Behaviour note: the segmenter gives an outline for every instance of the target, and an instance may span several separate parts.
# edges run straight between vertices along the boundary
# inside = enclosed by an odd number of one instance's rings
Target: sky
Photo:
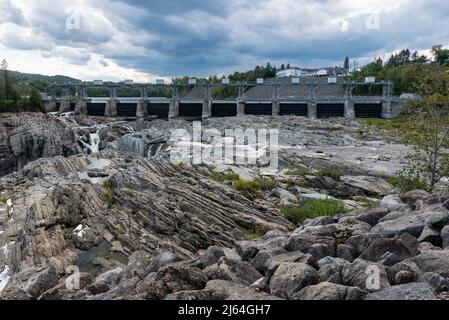
[[[0,59],[7,59],[10,69],[24,72],[51,75],[62,74],[85,80],[100,79],[114,81],[132,79],[137,82],[149,82],[159,78],[168,79],[181,76],[196,76],[227,75],[236,71],[245,71],[269,62],[279,67],[282,63],[305,68],[313,68],[342,65],[346,56],[360,64],[369,62],[378,56],[385,57],[406,47],[425,53],[435,44],[449,45],[449,7],[446,0],[223,0],[38,0],[0,0]]]

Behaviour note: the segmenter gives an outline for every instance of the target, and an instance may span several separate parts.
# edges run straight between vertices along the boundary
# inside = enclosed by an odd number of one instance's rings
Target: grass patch
[[[106,202],[110,204],[114,204],[116,202],[115,195],[115,188],[114,188],[109,180],[105,180],[103,183],[103,186],[106,190]]]
[[[411,142],[414,136],[419,136],[422,134],[413,124],[412,115],[404,115],[398,118],[390,120],[376,118],[372,118],[360,120],[362,124],[363,123],[370,126],[377,127],[375,128],[398,134],[402,139],[406,139]]]
[[[212,179],[219,182],[231,181],[235,181],[239,179],[240,178],[239,175],[232,172],[223,173],[221,172],[213,171],[211,174],[211,179]]]
[[[245,239],[249,241],[257,239],[264,235],[267,232],[259,225],[255,225],[251,231],[245,236]]]
[[[304,204],[299,206],[288,206],[281,208],[281,212],[286,218],[294,223],[298,224],[302,224],[306,220],[324,216],[333,217],[333,216],[347,212],[343,201],[339,200],[330,199],[322,200],[317,199],[308,201]]]
[[[323,168],[318,171],[317,175],[323,177],[329,177],[333,179],[333,180],[337,182],[341,181],[341,176],[342,176],[340,172],[334,169],[330,168]]]
[[[292,179],[290,178],[285,181],[285,182],[288,188],[292,189],[293,188],[296,186],[296,182]]]
[[[247,180],[240,178],[238,180],[234,180],[233,183],[234,188],[244,194],[250,197],[260,197],[262,191],[267,191],[272,190],[278,187],[278,182],[273,179],[267,179],[257,178],[254,180]]]
[[[5,197],[0,197],[0,201],[1,203],[6,204],[8,199]]]
[[[289,171],[286,171],[285,175],[292,176],[301,176],[310,175],[311,173],[311,171],[307,168],[302,167],[298,167],[298,168],[287,170]]]
[[[371,207],[380,206],[381,202],[381,200],[370,199],[366,197],[360,196],[357,196],[353,197],[353,200],[364,205],[364,206]]]
[[[278,188],[279,185],[278,182],[271,178],[266,179],[256,178],[255,181],[260,183],[261,189],[265,191],[269,191]]]

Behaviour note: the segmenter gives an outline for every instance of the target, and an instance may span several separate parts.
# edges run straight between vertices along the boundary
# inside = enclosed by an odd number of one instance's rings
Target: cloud
[[[9,0],[3,0],[1,1],[0,2],[0,24],[7,23],[7,22],[19,25],[23,25],[27,23],[20,9],[16,6]]]
[[[449,8],[443,0],[431,0],[424,2],[409,0],[367,0],[363,1],[343,0],[262,0],[257,2],[248,0],[164,0],[129,1],[121,0],[77,0],[73,1],[49,0],[32,2],[27,0],[0,0],[0,10],[7,13],[0,16],[0,43],[4,49],[0,53],[0,57],[12,49],[50,61],[57,60],[62,69],[57,73],[65,73],[90,65],[103,72],[103,78],[112,77],[128,78],[133,74],[141,78],[169,77],[186,75],[205,76],[249,69],[269,61],[277,65],[284,63],[301,66],[318,67],[326,65],[340,65],[346,56],[365,62],[373,58],[404,48],[427,50],[434,44],[449,44],[449,32],[445,24],[449,16]],[[69,18],[76,18],[80,28],[65,28]],[[39,66],[44,74],[50,68],[44,61]],[[110,72],[122,72],[124,76],[105,74],[105,68]]]

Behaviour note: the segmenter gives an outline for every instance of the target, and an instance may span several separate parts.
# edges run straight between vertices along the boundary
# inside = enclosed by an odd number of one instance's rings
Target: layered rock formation
[[[66,288],[66,279],[63,275],[58,281],[57,270],[51,265],[23,269],[15,275],[16,285],[7,286],[3,293],[3,298],[76,299],[100,300],[107,299],[122,299],[209,300],[213,299],[262,300],[270,299],[327,300],[414,300],[448,299],[449,286],[449,255],[446,230],[449,225],[449,194],[426,195],[422,191],[405,195],[406,202],[396,199],[394,208],[390,207],[392,199],[387,199],[381,206],[340,216],[336,219],[320,218],[309,220],[302,226],[292,232],[281,229],[272,230],[256,240],[235,242],[234,246],[212,246],[189,257],[182,257],[182,250],[164,251],[155,257],[143,250],[136,250],[130,256],[127,263],[112,267],[106,272],[94,277],[86,273],[81,274],[80,289],[72,291]],[[386,236],[378,232],[386,221],[392,221],[395,226],[395,233]],[[371,270],[376,270],[377,281],[370,282]],[[409,233],[409,221],[413,221],[414,236]],[[429,229],[435,231],[432,239],[425,237]],[[415,224],[415,216],[425,217]],[[30,273],[39,275],[28,279]]]
[[[384,139],[360,124],[343,120],[332,122],[294,118],[246,117],[236,120],[213,119],[203,123],[204,129],[216,127],[220,131],[252,125],[258,128],[278,128],[280,132],[280,169],[271,179],[272,185],[255,196],[236,190],[230,181],[214,179],[214,174],[232,172],[247,180],[266,179],[260,167],[234,166],[195,166],[167,161],[171,147],[170,134],[181,127],[191,131],[191,123],[182,120],[125,122],[119,119],[89,118],[65,118],[25,114],[8,116],[2,119],[0,161],[3,175],[15,171],[0,179],[0,297],[4,299],[317,299],[343,300],[366,299],[429,299],[446,298],[449,256],[446,251],[449,244],[449,196],[442,194],[430,195],[423,191],[416,191],[399,197],[388,195],[393,188],[383,178],[394,173],[404,154],[397,155],[397,141]],[[343,199],[347,207],[356,210],[335,218],[323,217],[307,221],[297,229],[279,213],[281,206],[332,197]],[[367,287],[368,270],[378,270],[378,288]],[[72,290],[70,273],[79,270],[79,289]],[[365,201],[383,198],[381,206],[367,209]],[[336,177],[320,174],[320,168],[331,168],[341,176]],[[298,168],[306,170],[304,174],[287,173]]]
[[[10,114],[3,115],[0,119],[0,176],[8,174],[21,169],[29,162],[43,157],[64,156],[72,155],[78,152],[75,136],[72,130],[58,119],[53,117],[35,113],[37,114],[22,114],[18,115]]]

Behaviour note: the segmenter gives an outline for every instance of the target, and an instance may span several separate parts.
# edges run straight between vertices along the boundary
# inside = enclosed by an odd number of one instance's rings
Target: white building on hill
[[[282,70],[276,73],[276,77],[309,77],[314,76],[318,77],[335,76],[343,76],[347,75],[347,71],[345,69],[338,67],[331,67],[316,69],[309,69],[293,67],[288,69]]]

